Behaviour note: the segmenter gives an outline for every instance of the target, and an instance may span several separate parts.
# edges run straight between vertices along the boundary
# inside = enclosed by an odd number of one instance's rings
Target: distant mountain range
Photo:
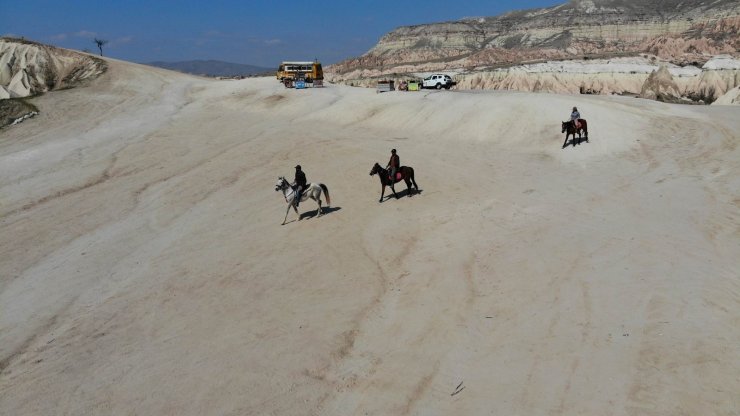
[[[244,64],[233,63],[214,60],[190,60],[192,61],[166,62],[159,61],[146,63],[148,65],[195,75],[212,76],[242,76],[266,74],[271,74],[277,69]]]

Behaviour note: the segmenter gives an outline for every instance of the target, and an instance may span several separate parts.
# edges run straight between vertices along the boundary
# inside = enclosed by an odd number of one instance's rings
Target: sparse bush
[[[695,102],[707,104],[707,105],[713,103],[716,99],[716,91],[714,87],[708,87],[710,88],[703,89],[691,94],[686,97]]]

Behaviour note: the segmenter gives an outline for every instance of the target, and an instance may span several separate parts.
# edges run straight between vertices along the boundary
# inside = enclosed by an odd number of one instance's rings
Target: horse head
[[[276,185],[275,191],[281,191],[285,189],[286,189],[287,182],[285,178],[281,176],[280,176]]]
[[[562,128],[561,133],[565,133],[570,123],[571,122],[562,122]]]
[[[369,174],[371,176],[375,175],[375,174],[380,172],[381,168],[381,166],[376,162],[373,167]]]

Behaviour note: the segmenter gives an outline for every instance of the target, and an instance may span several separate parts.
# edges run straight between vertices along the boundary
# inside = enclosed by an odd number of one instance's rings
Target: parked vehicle
[[[450,89],[455,83],[450,76],[442,74],[433,74],[423,80],[422,88],[429,88],[442,89],[440,88]]]
[[[282,62],[279,66],[276,76],[277,79],[282,82],[286,80],[295,80],[301,78],[305,79],[305,82],[310,83],[316,80],[320,81],[324,79],[322,65],[318,62]]]

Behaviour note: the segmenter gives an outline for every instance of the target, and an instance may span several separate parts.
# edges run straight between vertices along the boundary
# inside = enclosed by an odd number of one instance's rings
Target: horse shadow
[[[569,146],[571,145],[574,147],[583,143],[589,143],[589,138],[588,136],[580,138],[574,137],[569,140],[564,144],[562,148],[564,149]]]
[[[423,189],[419,189],[417,190],[413,188],[409,191],[410,190],[405,188],[395,193],[398,195],[398,199],[408,196],[420,195],[423,191]],[[392,191],[390,195],[385,195],[383,200],[384,202],[390,199],[394,199],[394,196]]]
[[[300,214],[299,220],[307,219],[310,218],[314,218],[318,216],[318,208],[316,209],[311,211],[307,211]],[[342,209],[341,207],[337,207],[331,206],[333,207],[323,207],[322,212],[322,216],[325,215],[338,211]]]

